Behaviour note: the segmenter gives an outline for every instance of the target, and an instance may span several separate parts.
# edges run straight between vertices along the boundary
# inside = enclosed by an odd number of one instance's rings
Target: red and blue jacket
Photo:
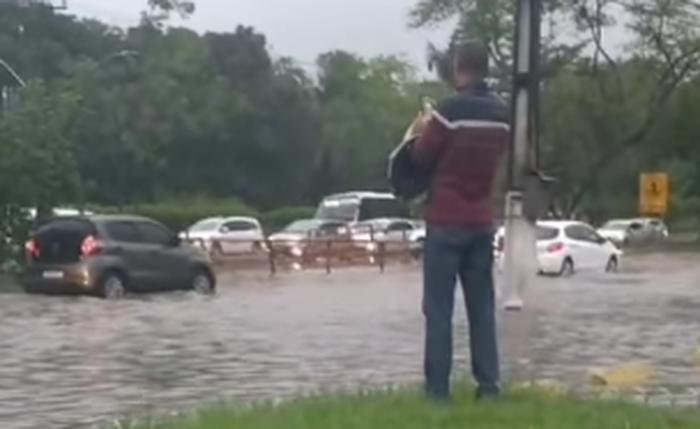
[[[480,82],[460,90],[442,101],[433,110],[426,126],[412,147],[411,154],[414,163],[432,173],[428,190],[425,218],[428,223],[447,226],[491,227],[494,219],[493,189],[499,167],[509,145],[510,133],[510,110],[507,104],[484,83]]]

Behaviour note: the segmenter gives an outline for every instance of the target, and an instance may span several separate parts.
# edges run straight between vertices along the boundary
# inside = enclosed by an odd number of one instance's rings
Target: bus
[[[373,219],[384,218],[409,218],[410,213],[407,205],[390,193],[366,191],[353,191],[326,196],[320,203],[315,214],[315,218],[320,219],[337,220],[349,223],[355,223]]]

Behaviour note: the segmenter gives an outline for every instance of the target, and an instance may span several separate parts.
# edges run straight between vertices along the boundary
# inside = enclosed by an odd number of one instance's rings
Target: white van
[[[409,218],[409,210],[405,203],[390,193],[363,191],[356,191],[330,195],[326,197],[320,202],[315,215],[315,219],[337,220],[349,223],[353,223],[380,218]]]

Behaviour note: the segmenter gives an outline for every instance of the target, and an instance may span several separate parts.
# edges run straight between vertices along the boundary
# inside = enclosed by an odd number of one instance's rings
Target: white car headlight
[[[292,256],[298,257],[302,256],[303,252],[303,251],[299,246],[295,246],[290,249],[290,254],[291,252]]]

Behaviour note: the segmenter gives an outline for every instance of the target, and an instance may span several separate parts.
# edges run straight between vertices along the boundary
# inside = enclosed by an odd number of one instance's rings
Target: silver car
[[[652,217],[645,218],[621,219],[614,219],[605,223],[598,231],[600,235],[619,245],[638,244],[655,242],[664,240],[668,238],[669,232],[667,227],[661,219]]]

